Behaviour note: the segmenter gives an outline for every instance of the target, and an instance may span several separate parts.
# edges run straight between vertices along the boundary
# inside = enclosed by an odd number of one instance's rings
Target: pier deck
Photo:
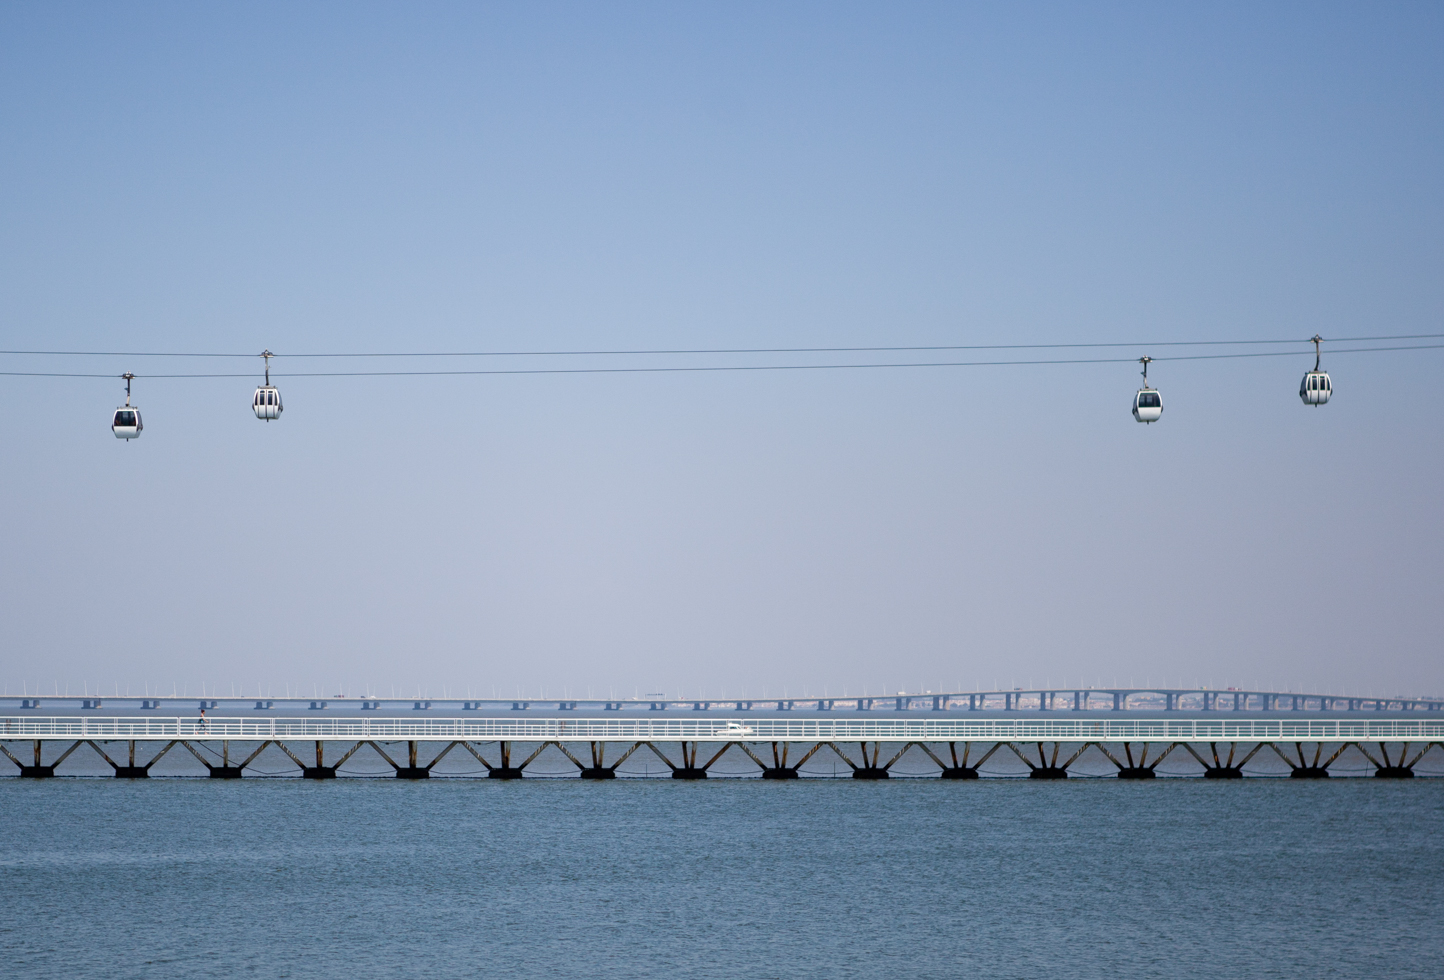
[[[540,741],[551,742],[642,741],[768,742],[775,741],[872,741],[888,743],[969,741],[1047,741],[1084,742],[1429,741],[1444,740],[1444,716],[1386,717],[1311,717],[1288,714],[1269,717],[1070,718],[1048,717],[972,718],[771,718],[740,716],[676,718],[325,716],[198,717],[21,715],[0,717],[0,740],[59,739],[135,740],[214,739],[273,741]]]
[[[400,779],[428,779],[455,749],[455,759],[471,756],[489,778],[518,779],[558,762],[584,779],[615,779],[623,763],[644,749],[643,758],[660,761],[676,779],[705,779],[724,755],[752,766],[762,779],[795,779],[820,752],[859,779],[888,779],[905,756],[945,779],[976,779],[991,759],[990,775],[1024,774],[1035,779],[1066,779],[1086,764],[1110,766],[1119,779],[1151,779],[1170,756],[1205,778],[1241,778],[1247,765],[1284,764],[1292,778],[1326,778],[1342,757],[1380,777],[1412,778],[1417,764],[1428,755],[1444,756],[1444,714],[1429,712],[1258,715],[1244,712],[1150,715],[1134,712],[987,716],[973,711],[957,716],[797,715],[784,709],[763,715],[690,713],[686,716],[515,712],[500,717],[466,712],[389,714],[372,709],[343,714],[321,711],[261,712],[247,716],[73,713],[0,715],[0,752],[18,767],[20,777],[45,778],[85,746],[122,778],[145,778],[172,749],[204,766],[212,778],[241,778],[264,752],[308,779],[331,779],[364,748],[364,758],[384,761]]]

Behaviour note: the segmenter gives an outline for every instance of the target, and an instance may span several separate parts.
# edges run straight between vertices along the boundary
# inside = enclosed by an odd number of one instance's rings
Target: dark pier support
[[[124,766],[112,760],[94,740],[86,740],[86,744],[90,745],[113,769],[116,778],[149,778],[149,768],[158,761],[173,747],[177,744],[179,740],[173,740],[168,743],[147,762],[143,765],[137,765],[135,758],[135,740],[128,741],[128,763]]]
[[[271,743],[265,740],[243,761],[238,765],[231,765],[229,755],[229,740],[223,740],[220,766],[212,764],[211,760],[204,757],[188,741],[180,741],[181,746],[188,750],[208,771],[209,778],[230,779],[238,779],[242,777],[245,768]]]
[[[561,743],[555,743],[560,751],[578,767],[580,779],[599,780],[616,779],[616,769],[644,743],[635,743],[623,755],[610,765],[605,764],[605,742],[593,741],[589,743],[591,756],[591,766],[586,765],[578,759]]]
[[[1297,779],[1320,779],[1329,778],[1329,767],[1339,756],[1350,743],[1343,743],[1326,761],[1322,757],[1324,743],[1316,743],[1316,750],[1312,760],[1307,759],[1302,742],[1294,742],[1296,758],[1291,758],[1274,743],[1266,743],[1282,761],[1288,764],[1291,770],[1290,777]]]
[[[427,766],[420,766],[417,761],[418,743],[414,741],[407,742],[408,752],[407,765],[403,766],[390,757],[376,741],[363,741],[355,743],[343,756],[331,765],[326,765],[324,759],[324,742],[318,739],[315,743],[316,761],[315,766],[308,766],[281,741],[274,742],[301,768],[304,779],[335,779],[340,767],[363,746],[369,746],[386,762],[391,765],[397,778],[410,779],[430,778],[432,767],[441,761],[460,742],[450,742]],[[242,766],[247,765],[260,752],[259,748]]]
[[[431,765],[419,766],[417,757],[418,751],[418,743],[412,740],[407,742],[408,752],[408,765],[404,767],[394,766],[396,778],[413,780],[431,778]],[[455,745],[455,742],[449,744],[442,754],[443,755]]]
[[[874,742],[871,757],[869,757],[866,742],[861,742],[860,746],[863,762],[862,766],[853,766],[852,778],[856,779],[877,780],[890,778],[890,767],[902,753],[900,753],[885,765],[879,766],[878,761],[881,746],[881,742]]]
[[[59,764],[81,745],[84,741],[76,741],[56,759],[48,765],[42,763],[42,739],[33,739],[34,765],[27,765],[14,755],[4,746],[0,744],[0,751],[20,768],[20,778],[50,778],[55,776],[55,771]]]
[[[505,779],[521,779],[527,762],[531,761],[530,758],[524,761],[522,765],[515,767],[511,766],[510,753],[511,743],[507,741],[499,741],[499,746],[501,765],[494,768],[489,767],[488,778]]]
[[[874,741],[870,756],[867,741],[859,742],[862,760],[861,766],[855,763],[834,743],[822,743],[829,745],[833,750],[852,770],[852,778],[864,780],[880,780],[890,778],[890,769],[907,751],[914,743],[905,743],[897,753],[884,764],[879,765],[879,756],[882,743]]]
[[[963,742],[963,756],[959,760],[956,742],[948,742],[951,765],[940,759],[926,744],[918,743],[918,745],[940,768],[940,778],[947,780],[968,780],[980,778],[979,767],[995,752],[1001,747],[1001,743],[995,743],[984,755],[971,765],[968,765],[972,742]]]
[[[707,778],[708,770],[722,755],[726,753],[733,743],[729,741],[702,766],[697,766],[697,755],[701,743],[695,741],[691,742],[681,741],[683,765],[677,766],[659,749],[651,742],[639,743],[647,746],[662,762],[670,768],[672,778],[684,780],[699,780]]]
[[[1029,769],[1029,779],[1066,779],[1068,775],[1068,768],[1082,753],[1087,748],[1087,744],[1081,747],[1070,757],[1059,766],[1058,761],[1062,743],[1054,742],[1051,757],[1047,755],[1043,742],[1036,743],[1039,763],[1035,765],[1014,743],[1005,743],[1010,749]]]
[[[332,779],[336,778],[338,767],[365,743],[358,743],[354,746],[336,763],[330,766],[324,764],[324,742],[320,740],[315,740],[315,766],[309,766],[293,753],[284,742],[278,741],[274,743],[301,769],[303,778],[310,779]]]
[[[149,766],[136,766],[135,761],[135,740],[129,740],[128,745],[128,766],[115,766],[115,777],[120,778],[149,778]]]
[[[486,769],[488,778],[512,780],[523,778],[523,772],[526,766],[540,754],[550,743],[543,743],[519,766],[511,766],[511,742],[503,740],[498,742],[501,764],[494,766],[473,746],[468,742],[459,743],[478,760]]]
[[[764,760],[759,758],[745,743],[737,742],[738,747],[756,763],[761,771],[761,778],[767,780],[786,780],[800,778],[800,769],[825,743],[817,743],[793,764],[789,765],[788,755],[790,746],[785,742],[781,743],[773,741],[771,745],[772,753],[772,765],[768,765]]]
[[[229,751],[229,740],[222,740],[222,757],[220,766],[213,766],[201,759],[199,755],[189,743],[181,743],[194,755],[205,764],[208,770],[209,778],[232,779],[242,778],[244,767],[251,760],[248,759],[239,766],[230,766]],[[252,760],[268,743],[262,743],[261,748],[250,756]]]
[[[1259,751],[1263,748],[1264,743],[1259,743],[1240,760],[1235,764],[1235,756],[1238,743],[1230,743],[1227,758],[1220,761],[1217,744],[1210,742],[1209,746],[1212,756],[1212,763],[1203,758],[1188,743],[1183,743],[1183,747],[1204,767],[1204,778],[1215,779],[1232,779],[1243,778],[1243,766]]]
[[[1131,743],[1123,742],[1123,746],[1126,762],[1118,760],[1102,743],[1095,743],[1099,750],[1118,768],[1117,777],[1121,779],[1135,780],[1156,778],[1156,767],[1176,748],[1178,743],[1171,743],[1163,753],[1155,758],[1152,764],[1148,763],[1149,742],[1142,743],[1141,753],[1136,761],[1133,756]]]
[[[615,763],[611,766],[605,765],[605,742],[591,741],[589,745],[591,756],[591,766],[583,766],[579,764],[579,774],[582,779],[597,780],[612,779],[616,778],[616,768],[639,747],[636,743]]]
[[[407,741],[407,765],[403,766],[396,762],[375,742],[358,743],[341,761],[342,763],[363,744],[369,744],[394,770],[396,778],[414,780],[431,778],[431,769],[461,742],[452,741],[425,766],[420,765],[418,761],[418,741]]]
[[[328,767],[324,765],[324,742],[320,740],[315,740],[315,766],[307,767],[298,759],[294,760],[302,767],[303,778],[310,779],[335,779],[339,764]]]
[[[1410,743],[1401,743],[1398,758],[1391,760],[1387,743],[1381,742],[1377,746],[1383,760],[1375,759],[1365,746],[1355,742],[1356,746],[1375,767],[1374,777],[1379,778],[1406,779],[1415,777],[1413,766],[1437,743],[1429,743],[1411,759],[1407,759]]]

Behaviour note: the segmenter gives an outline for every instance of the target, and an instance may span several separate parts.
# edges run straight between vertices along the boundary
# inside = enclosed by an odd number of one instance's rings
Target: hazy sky
[[[1435,4],[828,4],[5,4],[0,11],[0,346],[9,349],[299,352],[1138,342],[1119,356],[1166,353],[1145,341],[1444,333],[1444,9]],[[145,436],[124,445],[107,428],[124,386],[113,380],[0,378],[7,448],[1,473],[0,680],[9,685],[270,689],[571,696],[869,691],[1046,682],[1235,684],[1444,694],[1444,526],[1440,514],[1443,350],[1325,356],[1337,395],[1321,410],[1300,405],[1296,386],[1313,357],[1155,364],[1163,421],[1138,426],[1127,411],[1139,378],[1134,364],[815,372],[286,380],[285,372],[355,368],[354,362],[279,362],[284,419],[264,425],[250,413],[254,379],[137,381]],[[246,371],[260,363],[0,356],[0,370]],[[384,360],[373,369],[457,366]]]

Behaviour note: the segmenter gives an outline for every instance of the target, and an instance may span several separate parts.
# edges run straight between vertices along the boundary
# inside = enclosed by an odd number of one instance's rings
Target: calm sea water
[[[0,780],[0,957],[5,977],[459,977],[952,978],[956,977],[1433,978],[1444,976],[1444,781],[1159,780],[1151,783],[986,781],[618,782],[442,780],[265,781]]]

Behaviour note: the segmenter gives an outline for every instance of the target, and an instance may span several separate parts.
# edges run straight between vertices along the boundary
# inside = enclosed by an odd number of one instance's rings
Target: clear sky
[[[333,352],[1127,342],[1122,357],[1166,353],[1147,341],[1444,333],[1444,8],[1434,4],[7,4],[0,8],[0,343],[6,349]],[[1156,364],[1150,375],[1167,404],[1159,425],[1136,425],[1127,409],[1139,379],[1134,364],[775,373],[285,379],[286,372],[354,367],[354,362],[279,362],[285,416],[269,425],[251,415],[252,379],[138,380],[145,436],[124,445],[107,428],[124,389],[117,380],[0,378],[6,438],[0,578],[0,680],[9,685],[210,690],[603,696],[820,693],[1055,683],[1205,684],[1444,694],[1444,527],[1440,514],[1443,350],[1325,356],[1337,394],[1323,409],[1302,407],[1296,389],[1313,356]],[[152,373],[248,370],[259,363],[3,356],[0,369]]]

